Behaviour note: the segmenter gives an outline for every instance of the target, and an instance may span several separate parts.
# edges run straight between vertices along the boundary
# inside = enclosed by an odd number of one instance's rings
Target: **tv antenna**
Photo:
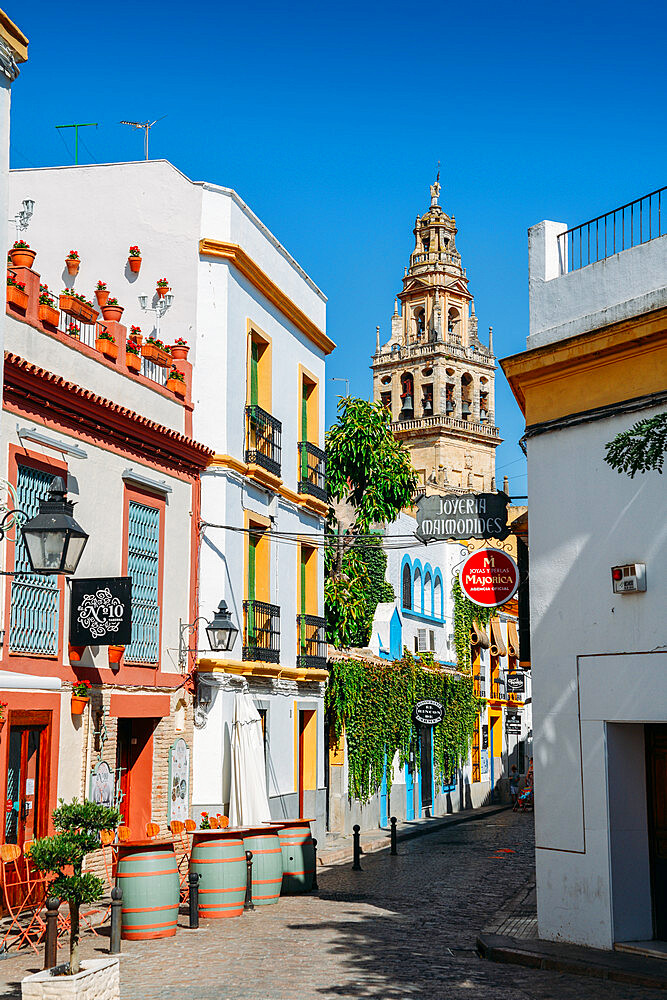
[[[151,122],[147,121],[142,123],[134,121],[122,121],[119,123],[136,128],[143,129],[145,133],[144,142],[145,159],[149,160],[148,151],[148,144],[149,132],[152,127],[167,116],[167,115]]]
[[[97,127],[99,123],[75,123],[55,127],[59,131],[63,129],[73,128],[75,132],[75,165],[78,165],[78,132],[80,128],[87,127]]]

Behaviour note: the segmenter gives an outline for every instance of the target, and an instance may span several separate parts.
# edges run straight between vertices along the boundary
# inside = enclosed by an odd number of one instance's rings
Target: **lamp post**
[[[22,203],[22,207],[9,222],[14,222],[16,229],[16,235],[18,240],[20,232],[27,230],[31,218],[34,212],[34,205],[35,203],[33,199],[24,199]]]
[[[55,476],[52,482],[48,499],[41,499],[38,513],[21,527],[22,534],[31,568],[35,573],[72,575],[76,570],[89,536],[76,521],[73,516],[74,503],[68,500],[63,479]]]
[[[155,316],[155,325],[156,333],[159,339],[160,333],[160,321],[173,302],[173,293],[168,293],[162,298],[158,298],[156,306],[148,306],[148,295],[143,294],[138,296],[140,307],[144,312],[152,312]]]

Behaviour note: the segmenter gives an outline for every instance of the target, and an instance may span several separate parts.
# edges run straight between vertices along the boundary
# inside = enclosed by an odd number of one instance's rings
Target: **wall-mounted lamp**
[[[217,652],[227,652],[233,648],[239,630],[233,622],[225,601],[221,600],[213,617],[210,621],[203,616],[197,617],[193,623],[184,623],[179,620],[179,667],[184,671],[187,666],[187,653],[198,651],[188,646],[186,637],[196,634],[198,622],[203,621],[207,622],[205,630],[211,650]]]
[[[16,229],[17,240],[20,232],[27,230],[30,220],[34,213],[34,205],[35,203],[33,199],[24,199],[22,203],[22,209],[18,211],[10,222],[14,222]]]
[[[174,294],[169,292],[163,298],[158,298],[155,306],[149,306],[148,301],[148,295],[143,294],[138,296],[140,308],[145,312],[152,312],[155,316],[155,328],[159,338],[160,328],[160,320],[171,306],[173,302]]]

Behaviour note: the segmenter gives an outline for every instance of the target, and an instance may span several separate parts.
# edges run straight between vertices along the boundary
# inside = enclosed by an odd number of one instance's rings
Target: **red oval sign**
[[[473,552],[465,561],[459,573],[460,584],[464,595],[477,605],[484,607],[496,607],[503,604],[515,594],[519,583],[519,571],[517,565],[511,556],[497,549],[485,548]]]

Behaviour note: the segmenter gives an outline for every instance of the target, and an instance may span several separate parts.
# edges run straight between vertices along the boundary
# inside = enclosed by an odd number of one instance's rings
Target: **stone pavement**
[[[154,942],[124,942],[121,963],[121,997],[125,1000],[372,1000],[477,1000],[658,1000],[664,993],[555,972],[485,962],[476,954],[476,936],[509,898],[516,896],[533,874],[533,816],[504,812],[445,828],[400,844],[397,858],[384,852],[362,856],[362,872],[353,872],[348,864],[319,869],[320,891],[309,896],[283,898],[277,905],[259,908],[237,919],[204,922],[200,931],[179,930],[175,938]],[[38,964],[23,955],[0,960],[0,998],[19,998],[21,976]],[[87,956],[107,947],[107,940],[86,935],[83,951]]]

